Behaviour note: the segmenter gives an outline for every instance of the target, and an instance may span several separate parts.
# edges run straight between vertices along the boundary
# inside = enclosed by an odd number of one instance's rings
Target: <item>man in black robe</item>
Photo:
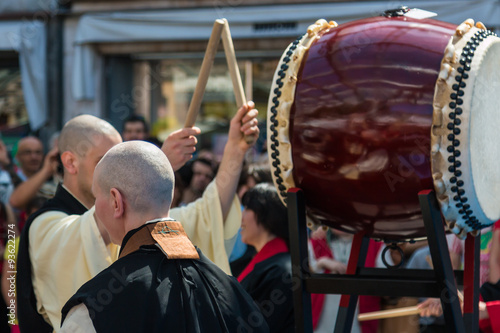
[[[73,332],[78,329],[89,332],[269,332],[268,327],[257,306],[234,278],[228,276],[207,258],[189,241],[180,223],[169,218],[169,209],[173,194],[174,175],[168,159],[158,148],[146,142],[135,141],[119,144],[108,151],[95,169],[92,191],[95,197],[95,216],[104,227],[113,243],[122,245],[119,259],[113,264],[81,287],[62,309],[63,324],[60,332]]]
[[[89,115],[81,115],[68,122],[63,129],[59,141],[59,149],[64,170],[64,185],[60,186],[54,199],[50,201],[27,222],[22,234],[19,246],[17,284],[17,300],[19,324],[22,332],[51,332],[58,330],[61,320],[61,309],[68,299],[80,287],[118,258],[118,246],[111,244],[105,230],[93,218],[94,197],[90,189],[95,166],[102,156],[114,145],[122,141],[119,134],[108,122]],[[231,122],[228,141],[217,177],[207,190],[207,194],[198,203],[170,210],[173,216],[190,216],[188,225],[184,226],[187,232],[210,259],[229,271],[225,246],[229,245],[241,221],[241,211],[235,192],[237,182],[246,151],[253,145],[243,140],[243,135],[258,135],[257,112],[250,101],[238,110]],[[162,149],[174,167],[178,168],[191,158],[195,148],[196,140],[195,136],[200,130],[194,127],[173,132],[165,142]]]

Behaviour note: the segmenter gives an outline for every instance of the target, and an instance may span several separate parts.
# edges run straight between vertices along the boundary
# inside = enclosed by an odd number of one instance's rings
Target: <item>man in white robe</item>
[[[106,152],[121,141],[119,134],[110,124],[93,116],[85,115],[74,118],[63,127],[59,141],[59,148],[64,169],[64,189],[89,210],[82,215],[68,215],[59,211],[47,211],[35,218],[29,229],[29,253],[31,260],[33,287],[38,311],[56,332],[60,328],[61,310],[66,301],[85,283],[117,259],[119,248],[110,242],[107,232],[94,217],[94,197],[91,191],[92,178],[95,166]],[[249,103],[238,110],[230,125],[228,139],[216,178],[207,189],[203,197],[189,206],[171,209],[171,217],[180,221],[187,221],[184,227],[192,242],[202,250],[206,256],[227,273],[230,272],[225,245],[229,243],[237,233],[241,219],[240,205],[235,195],[236,188],[246,151],[253,145],[245,140],[244,135],[257,136],[259,131],[257,125],[257,110],[253,109],[253,103]],[[171,135],[162,148],[171,162],[172,166],[177,169],[190,159],[195,149],[196,139],[194,135],[200,133],[198,128],[186,128]],[[20,315],[21,330],[23,327],[23,319]]]

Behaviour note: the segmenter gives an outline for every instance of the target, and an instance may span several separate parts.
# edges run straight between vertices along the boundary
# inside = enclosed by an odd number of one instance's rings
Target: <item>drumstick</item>
[[[358,321],[362,321],[391,318],[411,315],[420,314],[421,310],[418,305],[414,305],[416,306],[412,306],[406,307],[372,312],[360,314],[358,316]],[[463,302],[463,296],[460,291],[457,290],[457,294],[459,299],[462,304]]]
[[[234,47],[230,32],[228,21],[224,18],[223,20],[225,24],[223,29],[222,36],[222,40],[227,62],[233,86],[234,93],[237,106],[240,107],[247,102],[240,74],[238,67],[234,49]],[[255,136],[249,136],[245,135],[245,140],[249,145],[257,139]]]
[[[221,19],[224,21],[225,25],[223,29],[222,38],[224,49],[229,70],[233,86],[237,106],[240,107],[246,103],[246,99],[241,78],[236,59],[234,47],[230,32],[229,25],[226,19]]]
[[[185,123],[185,127],[190,127],[194,126],[201,104],[210,72],[211,70],[220,40],[223,28],[226,23],[222,20],[219,19],[214,22],[213,28],[207,47],[196,86],[189,107]]]
[[[419,314],[422,310],[418,308],[418,304],[414,306],[406,307],[372,312],[360,314],[358,316],[358,321],[363,321],[381,319],[391,318]]]

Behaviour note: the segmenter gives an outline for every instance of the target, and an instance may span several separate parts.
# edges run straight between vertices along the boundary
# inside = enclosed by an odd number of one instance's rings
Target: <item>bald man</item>
[[[59,165],[57,148],[52,150],[44,157],[43,147],[42,143],[38,138],[30,136],[20,140],[18,144],[18,150],[16,156],[21,168],[17,171],[18,178],[22,181],[15,184],[15,188],[10,197],[9,202],[12,207],[22,210],[36,197],[42,197],[48,199],[53,197],[56,191],[57,185],[60,181],[60,177],[56,177],[58,165]]]
[[[112,242],[121,245],[120,259],[80,288],[63,309],[63,324],[60,332],[166,332],[238,332],[249,326],[249,317],[261,315],[254,302],[235,280],[227,275],[197,250],[186,235],[182,226],[187,221],[176,221],[170,218],[169,209],[173,194],[174,173],[165,155],[153,145],[145,142],[131,141],[114,146],[103,158],[96,167],[92,189],[96,198],[95,214],[108,233]],[[251,328],[256,332],[269,332],[265,322],[261,321]]]
[[[101,224],[94,219],[94,197],[91,191],[92,178],[95,166],[109,149],[121,141],[119,134],[109,123],[92,116],[84,115],[75,118],[66,124],[61,133],[59,144],[64,171],[64,185],[59,188],[54,199],[45,206],[27,223],[21,239],[18,263],[18,313],[21,330],[28,332],[47,332],[59,329],[61,308],[69,298],[78,288],[116,260],[119,248],[110,242],[109,236]],[[184,228],[195,244],[217,265],[229,273],[229,267],[225,246],[230,244],[237,232],[242,217],[235,191],[245,153],[251,146],[244,139],[244,135],[257,135],[258,130],[256,117],[258,113],[251,104],[240,108],[230,124],[229,138],[217,177],[200,200],[188,206],[171,210],[171,216],[186,223]],[[197,128],[185,128],[170,135],[162,148],[171,162],[172,166],[177,169],[190,159],[195,149]]]
[[[42,142],[38,138],[31,136],[23,138],[18,142],[18,149],[16,154],[16,158],[19,163],[20,168],[17,173],[21,180],[25,181],[39,171],[42,165],[44,152]]]

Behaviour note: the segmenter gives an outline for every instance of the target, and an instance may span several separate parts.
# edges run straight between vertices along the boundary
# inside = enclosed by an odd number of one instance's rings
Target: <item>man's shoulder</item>
[[[34,218],[31,222],[27,230],[29,237],[29,245],[31,249],[39,249],[44,248],[50,251],[57,246],[65,247],[67,249],[75,249],[79,247],[80,241],[82,237],[82,227],[88,223],[94,221],[93,216],[93,210],[85,212],[83,215],[69,215],[65,212],[57,210],[47,210]]]
[[[111,277],[119,275],[122,279],[136,280],[141,278],[144,276],[153,276],[159,268],[159,264],[165,256],[156,246],[148,246],[146,247],[142,247],[137,251],[129,254],[117,260],[93,278],[94,282],[97,283],[101,278],[105,281]]]
[[[88,209],[61,184],[59,184],[56,191],[54,197],[47,201],[41,209],[42,210],[57,210],[65,212],[69,215],[76,214],[81,215]]]
[[[170,295],[181,293],[186,279],[197,285],[216,290],[218,294],[234,293],[247,295],[234,277],[228,275],[210,260],[198,249],[200,259],[168,259],[162,251],[154,245],[142,247],[138,250],[119,259],[92,279],[83,285],[77,293],[79,297],[83,295],[95,297],[97,292],[103,288],[115,287],[120,289],[121,297],[132,292],[137,297],[149,297],[145,294],[137,294],[136,290],[144,290],[144,288],[162,289],[161,285],[168,289]],[[168,280],[167,285],[163,283]]]
[[[129,282],[156,277],[168,277],[172,281],[178,277],[178,269],[182,269],[185,271],[190,271],[190,275],[194,273],[189,267],[193,267],[197,274],[202,274],[205,276],[210,276],[211,280],[215,279],[221,281],[226,281],[230,283],[237,281],[230,277],[222,270],[205,256],[198,248],[197,251],[200,257],[199,259],[168,259],[162,251],[157,247],[153,245],[142,246],[139,250],[129,254],[119,259],[95,277],[96,280],[108,281],[111,278],[119,275],[123,281],[127,280]]]
[[[71,223],[87,211],[87,208],[85,207],[61,185],[59,185],[55,196],[49,200],[36,212],[32,215],[26,224],[26,229],[28,230],[30,238],[34,235],[34,237],[41,232],[48,231],[53,231],[52,228],[62,223],[67,227]],[[72,219],[68,217],[72,215]]]
[[[30,225],[29,229],[30,237],[31,237],[33,233],[37,233],[42,230],[52,227],[55,223],[58,223],[70,215],[66,213],[61,211],[55,210],[47,210],[34,217]]]

